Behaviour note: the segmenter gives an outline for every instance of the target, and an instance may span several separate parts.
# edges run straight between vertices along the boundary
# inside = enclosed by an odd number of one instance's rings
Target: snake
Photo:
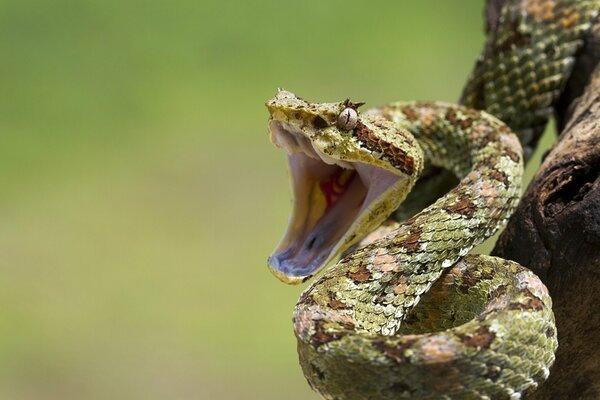
[[[397,102],[361,111],[362,103],[348,100],[320,103],[310,102],[283,88],[266,105],[269,112],[269,136],[273,144],[286,152],[293,199],[292,213],[285,234],[268,260],[269,270],[284,283],[299,284],[316,277],[301,295],[294,309],[293,320],[300,364],[309,385],[325,399],[520,399],[532,394],[549,376],[559,341],[548,290],[534,273],[514,262],[490,256],[469,254],[470,250],[503,227],[520,199],[524,158],[542,131],[570,74],[586,33],[600,9],[600,1],[508,0],[504,6],[458,103],[415,101]],[[425,168],[438,167],[451,172],[459,180],[457,185],[430,205],[403,221],[389,220],[417,184]]]

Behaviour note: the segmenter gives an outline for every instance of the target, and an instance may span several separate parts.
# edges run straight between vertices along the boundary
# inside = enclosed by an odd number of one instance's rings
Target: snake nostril
[[[313,236],[308,242],[306,245],[306,249],[310,250],[311,249],[312,249],[316,241],[317,237],[315,236]]]

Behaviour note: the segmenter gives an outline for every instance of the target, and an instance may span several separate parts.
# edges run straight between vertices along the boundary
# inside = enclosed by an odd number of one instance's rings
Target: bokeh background
[[[287,287],[269,275],[264,262],[285,228],[290,202],[283,154],[268,144],[265,103],[280,86],[316,101],[336,101],[348,97],[374,105],[396,100],[455,100],[483,43],[483,1],[317,1],[255,0],[246,2],[222,0],[2,0],[0,6],[0,399],[317,399],[304,380],[296,358],[290,313],[302,287]]]

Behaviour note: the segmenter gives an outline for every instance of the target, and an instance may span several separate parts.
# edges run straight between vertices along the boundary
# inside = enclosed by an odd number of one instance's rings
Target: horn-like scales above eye
[[[338,126],[342,129],[346,130],[350,130],[355,128],[358,122],[358,113],[352,108],[347,108],[342,111],[338,117]]]

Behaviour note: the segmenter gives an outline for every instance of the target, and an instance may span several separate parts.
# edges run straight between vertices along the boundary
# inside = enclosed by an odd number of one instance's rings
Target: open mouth
[[[288,152],[288,161],[293,193],[293,211],[285,235],[268,261],[275,275],[285,283],[299,283],[314,275],[317,271],[383,221],[388,215],[382,215],[377,206],[385,200],[389,191],[400,186],[405,179],[400,175],[383,168],[359,162],[352,162],[339,160],[325,154],[314,145],[299,129],[284,121],[272,120],[269,125],[273,142]]]

